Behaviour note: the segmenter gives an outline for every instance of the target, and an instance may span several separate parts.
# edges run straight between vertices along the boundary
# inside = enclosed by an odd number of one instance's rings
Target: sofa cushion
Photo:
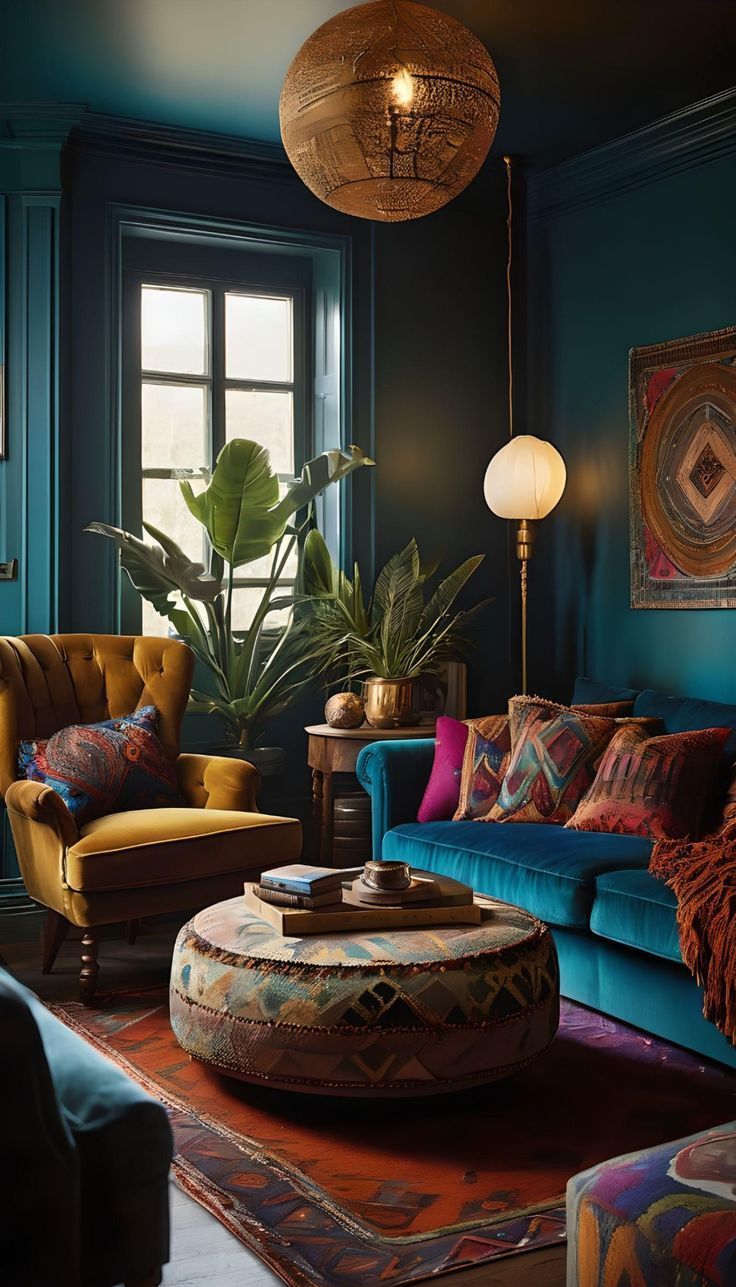
[[[629,701],[636,701],[639,695],[639,690],[617,686],[612,686],[584,676],[578,676],[575,681],[571,705],[586,704],[596,704]]]
[[[540,823],[507,825],[488,822],[454,821],[428,824],[407,823],[393,829],[384,836],[382,858],[409,862],[415,867],[446,874],[471,885],[475,890],[521,906],[551,924],[587,928],[595,894],[595,878],[604,872],[628,867],[647,868],[652,843],[642,837],[574,832],[560,826]]]
[[[675,733],[712,728],[728,728],[733,730],[724,747],[724,755],[729,764],[736,759],[736,705],[689,698],[677,697],[649,689],[641,692],[635,701],[634,715],[653,717],[661,720],[666,733]]]
[[[119,813],[98,819],[82,828],[80,839],[66,851],[65,878],[70,889],[81,892],[111,890],[175,882],[239,871],[247,872],[300,858],[302,842],[301,826],[298,820],[261,814],[230,810],[183,808],[159,808]]]
[[[673,891],[646,870],[629,869],[609,872],[599,875],[595,882],[595,897],[590,918],[590,926],[593,932],[607,939],[674,962],[682,963],[676,917],[677,901]]]

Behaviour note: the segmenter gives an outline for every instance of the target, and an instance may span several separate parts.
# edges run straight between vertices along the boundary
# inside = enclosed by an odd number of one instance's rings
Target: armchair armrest
[[[383,839],[387,831],[403,822],[416,821],[418,811],[430,774],[433,762],[435,742],[433,738],[375,742],[363,748],[358,755],[356,770],[358,780],[371,797],[372,827],[372,850],[374,859],[380,859]]]
[[[260,783],[260,774],[253,764],[236,758],[187,753],[179,755],[175,766],[180,788],[189,805],[195,807],[258,812],[257,796]]]
[[[11,784],[5,795],[5,805],[10,815],[11,827],[14,814],[25,822],[40,823],[52,828],[63,848],[73,845],[79,838],[79,832],[73,817],[61,796],[48,785],[35,781],[22,779]]]

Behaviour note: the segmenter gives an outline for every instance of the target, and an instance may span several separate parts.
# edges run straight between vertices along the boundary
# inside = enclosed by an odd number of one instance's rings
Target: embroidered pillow
[[[633,715],[634,705],[633,699],[599,703],[590,703],[586,704],[574,703],[570,708],[580,713],[619,719]]]
[[[460,791],[457,810],[454,815],[455,820],[488,820],[488,816],[498,797],[510,755],[511,743],[508,715],[495,715],[471,721],[467,737],[462,768]]]
[[[416,819],[421,823],[451,819],[458,805],[463,761],[469,729],[467,724],[447,716],[441,716],[437,719],[434,758],[431,774]]]
[[[502,822],[539,822],[564,824],[573,814],[581,798],[592,784],[600,758],[617,727],[614,719],[593,716],[534,697],[515,697],[510,700],[509,711],[512,752],[499,794],[490,816],[492,820]]]
[[[655,839],[698,838],[702,819],[721,761],[724,745],[733,730],[716,728],[650,737],[645,729],[632,724],[620,728],[605,751],[594,781],[567,826],[580,830],[641,835]]]
[[[45,783],[60,794],[79,826],[99,816],[125,810],[184,804],[173,769],[165,754],[157,736],[159,713],[155,706],[145,706],[130,715],[95,724],[70,726],[43,740],[20,742],[18,756],[19,772],[25,778]]]

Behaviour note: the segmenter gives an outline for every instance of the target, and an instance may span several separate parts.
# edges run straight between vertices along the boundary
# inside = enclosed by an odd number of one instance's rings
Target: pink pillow
[[[434,761],[429,781],[418,811],[417,820],[421,823],[451,819],[458,806],[464,753],[469,729],[466,724],[448,716],[440,716],[437,721]]]

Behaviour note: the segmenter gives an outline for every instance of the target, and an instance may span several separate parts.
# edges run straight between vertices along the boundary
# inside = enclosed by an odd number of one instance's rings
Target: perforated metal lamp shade
[[[495,67],[485,47],[463,24],[446,14],[410,0],[374,0],[339,13],[315,31],[301,47],[288,70],[280,98],[281,135],[290,161],[308,188],[325,203],[344,213],[386,222],[418,218],[440,208],[461,192],[479,171],[495,135],[499,114],[500,92]]]

